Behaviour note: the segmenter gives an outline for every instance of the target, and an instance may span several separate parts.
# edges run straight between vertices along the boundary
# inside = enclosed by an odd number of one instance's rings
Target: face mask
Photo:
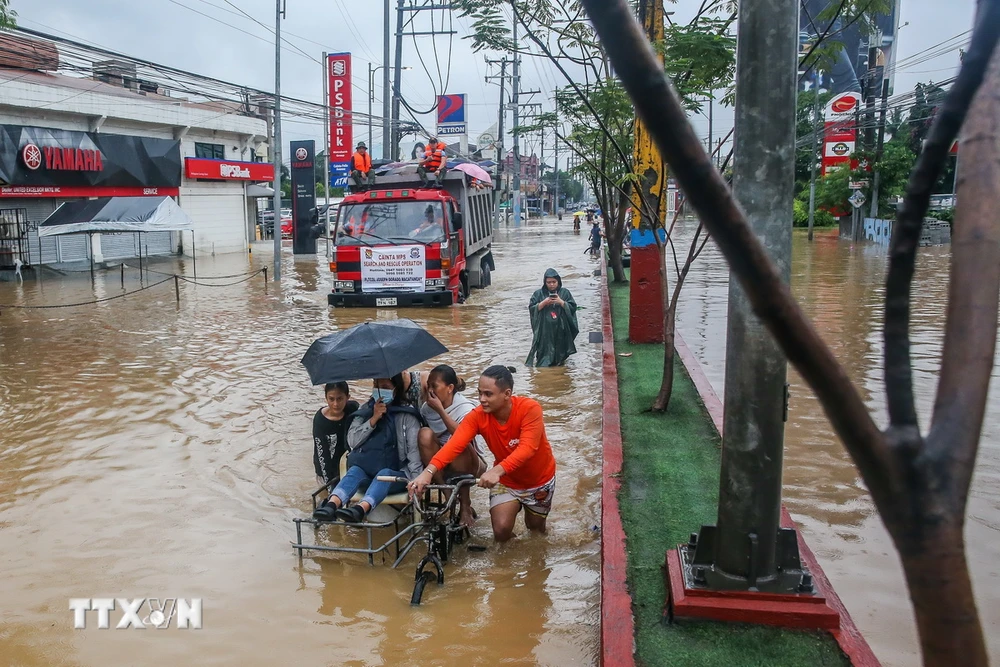
[[[377,402],[380,400],[387,404],[391,403],[394,398],[394,390],[388,389],[374,388],[372,394],[372,398]]]

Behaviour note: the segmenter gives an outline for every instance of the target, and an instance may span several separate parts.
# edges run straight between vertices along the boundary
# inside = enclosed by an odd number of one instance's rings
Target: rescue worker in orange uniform
[[[435,180],[433,187],[438,188],[443,187],[444,176],[447,170],[446,165],[446,144],[438,141],[438,137],[431,137],[425,149],[424,159],[420,164],[417,171],[424,186],[425,187],[431,187],[428,179],[429,174],[434,174]]]
[[[356,151],[352,157],[351,168],[351,178],[356,190],[362,191],[375,184],[375,176],[372,170],[372,163],[371,156],[367,151],[367,147],[364,142],[360,142],[356,147]]]

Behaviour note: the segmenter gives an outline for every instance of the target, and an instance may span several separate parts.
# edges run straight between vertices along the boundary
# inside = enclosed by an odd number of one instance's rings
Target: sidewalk
[[[664,568],[665,551],[687,540],[691,532],[716,521],[721,439],[711,416],[678,355],[673,396],[667,415],[655,415],[647,411],[660,385],[663,358],[661,345],[633,345],[627,342],[629,286],[608,284],[611,321],[605,325],[605,453],[605,483],[611,490],[620,484],[620,491],[605,494],[604,581],[602,612],[602,656],[604,665],[640,665],[810,667],[843,666],[852,664],[831,634],[780,629],[772,627],[700,622],[666,623],[663,618],[666,595]],[[626,561],[624,586],[615,582],[616,518],[607,514],[617,504],[627,553],[618,557]],[[630,597],[634,632],[634,658],[618,635],[630,624],[622,618],[622,599]],[[613,408],[621,415],[621,474],[614,470],[616,415],[608,414]],[[854,623],[839,633],[870,651],[863,640],[850,634]],[[617,388],[609,387],[609,371],[617,373]],[[609,345],[609,325],[613,327],[613,338]],[[856,659],[855,664],[878,664]]]

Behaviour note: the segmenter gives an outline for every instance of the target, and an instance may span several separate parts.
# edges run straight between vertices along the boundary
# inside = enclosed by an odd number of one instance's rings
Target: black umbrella
[[[314,385],[341,381],[390,377],[449,350],[435,338],[410,319],[398,319],[385,322],[368,322],[320,338],[313,342],[301,361],[306,368]]]

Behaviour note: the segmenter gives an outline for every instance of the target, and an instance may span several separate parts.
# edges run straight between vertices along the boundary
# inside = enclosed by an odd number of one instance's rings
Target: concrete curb
[[[632,602],[627,583],[627,559],[625,535],[619,509],[618,497],[623,460],[618,379],[607,277],[602,270],[601,276],[602,328],[603,333],[602,362],[603,379],[602,448],[601,571],[601,649],[600,664],[609,667],[630,667],[634,666],[635,636]]]
[[[806,543],[786,508],[782,506],[782,527],[796,528],[801,559],[805,562],[813,576],[817,589],[826,599],[828,605],[840,614],[840,629],[830,632],[854,667],[880,667],[879,661],[853,621],[842,601],[836,593],[814,554]],[[675,350],[697,390],[705,407],[721,437],[723,430],[723,421],[724,409],[723,404],[704,373],[700,363],[686,344],[679,333],[675,334]]]

